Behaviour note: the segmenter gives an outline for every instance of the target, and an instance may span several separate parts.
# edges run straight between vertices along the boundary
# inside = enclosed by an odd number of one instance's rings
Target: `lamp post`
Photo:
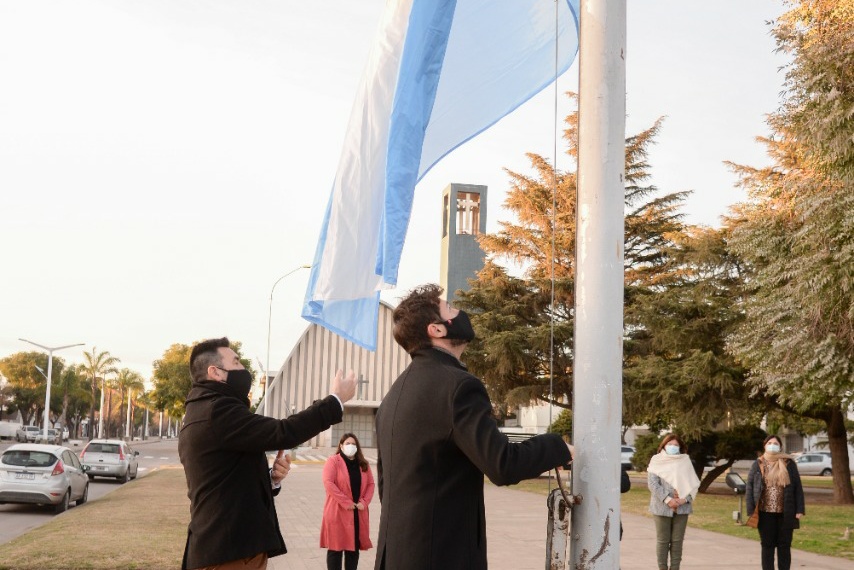
[[[262,398],[266,395],[267,384],[269,381],[269,366],[270,354],[271,332],[272,305],[273,299],[273,294],[276,287],[283,279],[302,269],[310,269],[311,265],[304,264],[295,268],[278,278],[274,283],[271,289],[269,300],[268,323],[267,348],[266,367],[264,371],[265,376],[264,391]],[[265,411],[264,415],[267,415],[266,412],[267,407],[265,402]]]
[[[60,350],[77,346],[82,346],[86,343],[78,343],[70,345],[66,345],[57,347],[47,347],[29,340],[21,338],[19,340],[36,346],[48,352],[49,357],[48,362],[48,369],[46,377],[46,389],[43,434],[43,439],[46,441],[48,437],[48,431],[50,407],[51,380],[52,370],[52,356],[54,351]]]

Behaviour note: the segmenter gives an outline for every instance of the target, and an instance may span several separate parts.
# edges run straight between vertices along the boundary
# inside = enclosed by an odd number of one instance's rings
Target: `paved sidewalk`
[[[494,570],[542,570],[545,566],[545,538],[547,513],[544,496],[508,488],[500,488],[487,484],[485,489],[489,566]],[[325,568],[325,551],[318,546],[320,525],[325,495],[321,479],[322,463],[295,464],[276,500],[280,523],[289,550],[288,554],[270,560],[269,570],[321,570]],[[757,541],[730,537],[689,527],[684,548],[683,570],[760,568],[760,547]],[[655,570],[655,531],[651,519],[637,515],[623,514],[624,537],[621,546],[621,570]],[[807,568],[811,570],[850,570],[854,565],[851,561],[793,550],[793,568]],[[380,504],[376,494],[370,506],[371,536],[374,541],[378,534]],[[375,549],[361,552],[359,567],[366,570],[373,568]],[[319,456],[329,455],[323,450],[312,450]]]

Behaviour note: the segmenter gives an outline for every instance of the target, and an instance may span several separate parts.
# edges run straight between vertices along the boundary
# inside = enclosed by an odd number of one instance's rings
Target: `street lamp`
[[[277,285],[285,278],[302,269],[310,269],[311,265],[304,264],[297,267],[283,275],[275,281],[271,289],[269,300],[268,325],[266,367],[264,371],[263,370],[265,377],[263,398],[266,393],[267,384],[269,381],[269,367],[270,353],[271,331],[272,306],[273,298],[273,293]],[[265,416],[267,407],[265,403]]]
[[[46,377],[46,390],[45,403],[43,435],[43,439],[47,441],[48,435],[48,430],[50,407],[51,378],[52,372],[52,364],[53,352],[60,350],[77,346],[82,346],[86,343],[79,343],[57,347],[47,347],[29,340],[21,338],[19,340],[36,346],[48,352],[49,357],[48,364],[48,369]]]

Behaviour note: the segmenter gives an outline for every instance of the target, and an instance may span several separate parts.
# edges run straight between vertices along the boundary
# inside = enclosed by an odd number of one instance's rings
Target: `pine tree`
[[[535,176],[508,171],[512,183],[504,206],[514,214],[515,221],[500,222],[501,231],[481,237],[480,242],[488,257],[484,268],[470,290],[459,297],[458,304],[472,312],[478,339],[467,351],[467,365],[482,377],[493,397],[507,405],[529,404],[533,401],[549,401],[558,406],[569,408],[571,401],[575,255],[576,172],[556,172],[548,160],[539,155],[528,154]],[[680,192],[661,195],[655,187],[642,185],[650,178],[647,153],[661,127],[659,120],[652,127],[628,139],[626,145],[626,230],[625,253],[627,303],[655,283],[667,262],[667,245],[682,228],[678,210],[688,193]],[[566,119],[567,128],[564,134],[570,158],[577,160],[577,112]],[[500,261],[508,262],[522,269],[522,277],[514,276]],[[552,269],[554,273],[554,303],[552,297]],[[554,339],[552,343],[552,317],[554,322]]]
[[[654,284],[639,291],[632,303],[627,304],[624,379],[625,407],[629,421],[661,429],[670,428],[690,440],[697,440],[716,428],[758,423],[764,403],[750,397],[745,382],[745,370],[727,353],[725,340],[740,320],[737,304],[741,281],[741,269],[737,259],[726,251],[725,234],[715,229],[696,227],[674,235],[669,252],[667,270],[660,272]]]

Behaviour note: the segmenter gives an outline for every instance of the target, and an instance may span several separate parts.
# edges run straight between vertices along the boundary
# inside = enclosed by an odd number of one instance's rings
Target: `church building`
[[[330,393],[331,381],[336,370],[354,370],[359,381],[356,397],[346,403],[343,422],[318,435],[306,444],[313,447],[335,447],[342,433],[353,432],[364,447],[376,447],[375,412],[394,381],[410,363],[410,357],[392,338],[392,307],[383,301],[379,307],[377,351],[371,352],[352,343],[316,324],[308,326],[267,388],[256,412],[272,417],[283,418],[304,409]],[[452,302],[456,291],[468,289],[468,283],[484,265],[484,255],[476,238],[486,230],[486,185],[451,184],[442,192],[442,235],[439,282],[445,289],[448,302]]]

